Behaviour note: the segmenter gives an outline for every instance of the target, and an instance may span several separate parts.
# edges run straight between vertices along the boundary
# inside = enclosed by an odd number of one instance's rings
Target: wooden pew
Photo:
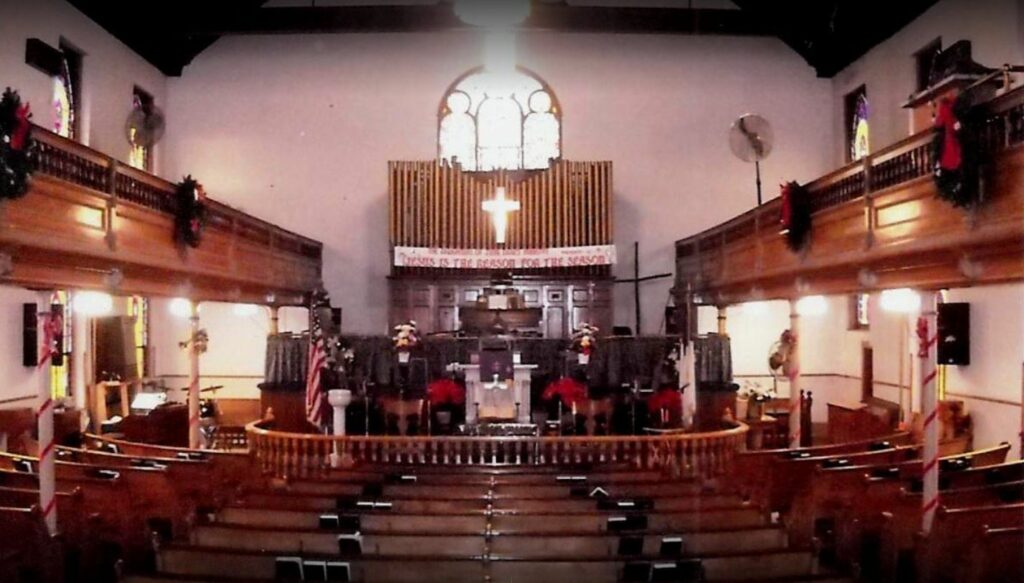
[[[567,533],[558,535],[514,534],[498,534],[485,538],[482,532],[453,534],[439,521],[434,525],[441,528],[435,532],[380,533],[360,529],[359,544],[361,555],[453,558],[468,555],[482,555],[488,552],[493,556],[551,560],[568,556],[582,560],[623,556],[659,558],[666,543],[672,550],[670,556],[698,556],[745,553],[784,549],[787,541],[785,531],[777,526],[739,530],[680,533],[656,533],[646,532],[623,536],[605,533]],[[198,546],[250,551],[263,550],[286,554],[306,552],[324,554],[339,553],[338,531],[313,529],[288,529],[273,527],[252,527],[220,523],[197,526],[191,542]],[[673,546],[673,540],[679,540],[678,549]]]
[[[165,469],[181,495],[188,499],[194,507],[204,506],[213,507],[219,506],[231,492],[226,491],[215,473],[214,466],[206,459],[199,460],[125,455],[92,450],[85,450],[57,447],[57,460],[105,468],[150,468]]]
[[[590,583],[619,583],[628,560],[618,559],[576,560],[535,560],[505,557],[489,561],[482,561],[475,557],[440,559],[378,557],[362,557],[346,560],[352,571],[352,580],[365,583],[386,582],[391,583],[422,582],[427,572],[432,581],[534,581],[540,583],[560,581],[586,581]],[[226,575],[239,580],[270,580],[275,578],[275,560],[282,555],[275,553],[245,552],[211,548],[172,546],[160,550],[161,572],[171,575],[218,578]],[[811,574],[815,567],[813,556],[809,553],[796,551],[769,551],[738,555],[708,556],[699,565],[709,580],[751,579],[754,573],[765,578],[795,577]],[[303,554],[305,560],[338,561],[337,555]],[[659,563],[675,566],[674,559],[667,559]],[[634,580],[650,581],[649,577]]]
[[[89,434],[86,434],[84,442],[87,448],[136,457],[164,459],[168,458],[206,461],[212,466],[220,487],[229,491],[244,483],[259,480],[259,473],[249,454],[208,450],[196,450],[137,443]]]
[[[3,534],[0,538],[0,555],[4,556],[5,568],[5,582],[21,583],[59,582],[64,580],[63,550],[59,542],[49,534],[38,505],[26,507],[0,507],[0,525],[3,525]]]
[[[155,529],[165,538],[171,538],[175,533],[184,534],[194,515],[194,508],[191,502],[183,497],[166,469],[111,466],[107,467],[59,461],[55,465],[58,487],[64,489],[82,486],[85,503],[91,515],[97,516],[99,521],[98,530],[103,539],[114,543],[121,549],[128,564],[135,567],[150,564],[152,555],[151,534]],[[0,453],[0,470],[9,470],[0,482],[15,485],[19,480],[21,486],[38,488],[38,476],[34,473],[38,466],[38,459]],[[11,475],[16,468],[29,464],[33,472],[19,472],[28,475],[20,478]]]
[[[967,560],[958,565],[955,582],[960,583],[1019,583],[1024,575],[1024,527],[998,528],[990,528],[986,527],[978,540],[973,543]]]
[[[493,511],[488,519],[488,512],[482,511],[444,514],[403,512],[399,510],[374,510],[360,511],[344,510],[302,511],[274,508],[228,506],[217,516],[226,523],[271,528],[300,529],[318,529],[322,515],[356,516],[362,531],[398,533],[437,531],[464,533],[482,533],[489,522],[493,533],[518,533],[557,534],[567,532],[605,533],[615,530],[616,519],[641,514],[646,516],[646,529],[661,532],[750,528],[763,527],[767,522],[761,509],[738,506],[729,508],[703,509],[687,511],[621,512],[595,510],[573,513],[502,511]]]
[[[915,459],[920,455],[921,446],[909,445],[863,452],[793,459],[773,459],[772,464],[772,475],[767,507],[772,511],[787,512],[791,509],[793,500],[809,490],[817,468],[846,465],[873,465],[898,463]]]
[[[928,535],[918,534],[915,543],[915,563],[918,580],[933,583],[954,583],[958,562],[963,559],[964,550],[971,548],[972,544],[984,536],[986,529],[997,528],[1024,529],[1024,503],[957,508],[940,507],[937,513],[931,531]]]
[[[815,525],[819,521],[832,523],[839,513],[855,504],[862,509],[869,506],[869,501],[877,501],[884,505],[891,496],[895,496],[908,480],[921,477],[922,462],[918,459],[888,464],[879,464],[874,461],[836,467],[823,467],[819,464],[815,469],[814,475],[807,483],[807,488],[794,496],[786,521],[794,544],[800,546],[808,545],[818,530]],[[1002,462],[1010,449],[1007,443],[993,448],[942,458],[944,467],[968,462],[979,468],[993,466]],[[865,480],[881,491],[865,495]],[[883,478],[869,479],[873,471],[890,475],[891,479]],[[943,472],[944,478],[957,472]],[[829,528],[826,523],[822,528]]]
[[[734,471],[730,481],[735,484],[747,494],[765,503],[772,485],[774,461],[783,458],[790,459],[790,456],[824,457],[859,453],[868,451],[879,444],[886,443],[894,447],[912,444],[912,436],[906,432],[900,432],[879,438],[839,444],[834,444],[793,449],[776,449],[741,452],[737,454],[733,465]]]

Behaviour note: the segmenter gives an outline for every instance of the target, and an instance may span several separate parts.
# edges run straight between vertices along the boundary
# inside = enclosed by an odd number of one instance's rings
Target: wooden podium
[[[476,364],[458,365],[458,368],[465,372],[467,394],[466,399],[466,425],[475,425],[482,419],[494,419],[526,424],[531,423],[531,398],[530,394],[531,372],[538,366],[530,364],[514,364],[514,372],[512,380],[493,382],[483,381],[480,376],[480,365]]]

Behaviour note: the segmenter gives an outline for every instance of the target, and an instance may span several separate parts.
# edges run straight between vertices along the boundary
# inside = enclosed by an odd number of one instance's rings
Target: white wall
[[[1020,0],[942,0],[888,40],[878,45],[837,75],[833,80],[834,134],[837,138],[833,149],[835,165],[845,164],[844,96],[861,85],[866,85],[870,107],[871,146],[873,150],[881,149],[909,135],[909,112],[900,107],[916,89],[916,66],[913,54],[940,36],[944,48],[961,39],[972,41],[974,61],[995,68],[1007,63],[1024,65],[1024,2]]]
[[[172,174],[194,173],[216,198],[325,242],[324,278],[335,302],[344,307],[347,331],[385,332],[388,262],[386,161],[436,158],[437,107],[451,81],[480,62],[480,42],[472,32],[439,34],[239,37],[221,39],[170,83],[166,161]],[[777,139],[773,155],[762,167],[769,198],[783,179],[807,180],[825,172],[831,163],[831,83],[819,79],[794,52],[775,39],[529,33],[521,41],[520,61],[550,83],[564,107],[564,156],[574,160],[612,160],[615,164],[615,232],[621,260],[615,271],[620,275],[632,274],[632,241],[641,241],[642,273],[673,272],[673,242],[750,208],[755,198],[752,167],[736,160],[728,149],[727,130],[737,115],[756,110],[774,123]],[[670,282],[665,280],[642,286],[646,333],[661,321]],[[617,291],[617,322],[632,325],[632,292],[625,287]]]
[[[224,385],[224,389],[217,393],[218,398],[259,398],[257,386],[263,379],[267,335],[270,328],[269,310],[262,308],[254,315],[237,315],[233,304],[206,302],[200,305],[200,327],[207,331],[210,339],[207,352],[200,357],[200,386]],[[178,343],[190,337],[190,320],[170,314],[170,299],[154,299],[151,303],[150,317],[153,376],[164,380],[175,399],[182,400],[183,392],[175,390],[187,386],[190,373],[188,352],[179,348]],[[308,329],[308,311],[303,308],[282,308],[279,313],[280,332],[298,332]]]
[[[0,90],[8,86],[19,91],[23,100],[31,103],[34,114],[33,122],[52,129],[55,115],[51,106],[53,81],[43,73],[25,64],[25,46],[27,38],[38,38],[56,48],[61,38],[84,53],[80,118],[81,142],[120,160],[128,159],[129,146],[124,133],[124,122],[131,109],[133,87],[137,85],[152,94],[158,106],[166,104],[166,78],[156,69],[64,0],[16,0],[0,2]],[[155,148],[155,168],[159,169],[160,145]]]
[[[11,286],[0,286],[0,371],[4,380],[0,385],[0,408],[22,408],[35,406],[40,384],[49,382],[49,368],[26,367],[22,366],[23,343],[23,303],[37,303],[37,311],[49,310],[49,295]]]
[[[947,366],[947,399],[964,400],[974,422],[974,447],[987,447],[1006,441],[1012,445],[1011,457],[1019,457],[1024,360],[1024,284],[950,289],[947,302],[970,302],[971,365],[959,367]],[[824,316],[801,316],[801,355],[802,387],[814,392],[813,416],[817,423],[827,420],[827,402],[858,402],[861,395],[861,348],[866,341],[873,347],[874,394],[883,399],[899,403],[898,386],[909,387],[916,346],[912,323],[918,315],[890,314],[879,307],[878,294],[872,294],[869,302],[870,328],[866,331],[847,330],[847,297],[828,296],[829,310]],[[788,302],[768,302],[758,312],[750,312],[742,306],[730,306],[727,311],[727,327],[732,341],[733,369],[738,381],[751,380],[770,387],[766,362],[768,350],[783,330],[788,328]],[[698,332],[705,333],[717,330],[717,310],[703,306],[698,312]],[[779,384],[779,396],[788,396],[788,385],[784,382]],[[906,350],[901,378],[899,361],[901,350]],[[903,389],[903,399],[909,408],[910,390]],[[905,345],[901,339],[901,327],[906,327]]]

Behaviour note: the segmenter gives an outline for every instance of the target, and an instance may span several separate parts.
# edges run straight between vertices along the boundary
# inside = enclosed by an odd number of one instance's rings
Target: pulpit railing
[[[643,469],[657,469],[674,476],[707,478],[726,473],[736,454],[745,444],[748,427],[740,422],[736,427],[710,432],[666,434],[653,436],[554,436],[534,437],[453,436],[339,436],[279,432],[265,427],[267,422],[254,422],[247,427],[250,450],[260,468],[267,474],[282,478],[308,477],[323,474],[330,468],[333,453],[344,464],[374,464],[482,466],[553,466],[583,464],[621,464]]]

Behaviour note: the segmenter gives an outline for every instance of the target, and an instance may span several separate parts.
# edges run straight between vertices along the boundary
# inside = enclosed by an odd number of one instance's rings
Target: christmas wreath
[[[32,174],[36,168],[35,141],[31,138],[30,107],[27,103],[23,105],[18,93],[8,87],[0,99],[0,199],[15,199],[24,196],[28,191]]]
[[[800,250],[808,243],[812,225],[810,198],[809,192],[794,180],[782,186],[781,195],[781,206],[780,225],[788,247],[795,252]]]
[[[966,208],[977,202],[978,194],[978,163],[976,156],[978,149],[970,117],[970,108],[965,97],[961,96],[955,99],[947,97],[940,100],[937,106],[934,124],[935,134],[933,139],[934,169],[934,179],[940,197],[957,207]]]
[[[206,214],[205,193],[202,186],[190,175],[185,177],[176,189],[175,198],[176,202],[175,217],[175,238],[181,244],[195,248],[199,246],[205,225]]]

